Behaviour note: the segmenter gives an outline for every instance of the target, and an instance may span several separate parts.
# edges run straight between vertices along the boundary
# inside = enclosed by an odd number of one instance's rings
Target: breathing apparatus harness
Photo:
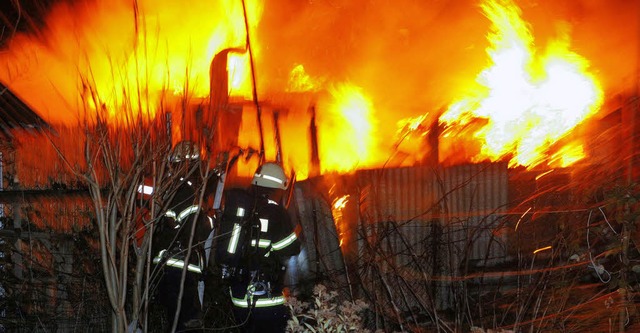
[[[227,265],[223,265],[222,277],[238,286],[246,286],[246,290],[242,290],[245,294],[243,298],[231,297],[235,306],[246,308],[252,308],[284,304],[284,297],[280,295],[274,296],[274,291],[280,288],[276,285],[280,279],[279,274],[284,271],[282,265],[274,258],[269,258],[272,249],[271,242],[267,240],[260,240],[263,226],[258,214],[257,208],[262,198],[256,195],[253,199],[251,213],[239,223],[239,236],[237,248],[232,257],[227,259]],[[236,296],[241,290],[236,290]]]

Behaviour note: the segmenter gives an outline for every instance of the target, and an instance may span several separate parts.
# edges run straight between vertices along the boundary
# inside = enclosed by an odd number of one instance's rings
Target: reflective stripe
[[[235,253],[239,238],[241,229],[241,227],[238,223],[234,223],[231,238],[228,247],[227,252],[232,254]]]
[[[154,189],[152,186],[144,185],[139,185],[137,189],[137,192],[142,194],[149,195],[153,194]]]
[[[156,263],[156,259],[160,260],[163,257],[167,250],[165,249],[163,249],[163,251],[162,249],[154,259],[154,263]]]
[[[268,219],[263,219],[261,218],[259,219],[261,227],[261,232],[267,232],[268,230],[268,226],[269,222]]]
[[[245,209],[242,207],[238,207],[237,209],[236,216],[240,217],[244,217],[245,213]]]
[[[184,261],[176,259],[171,258],[166,261],[166,265],[182,269],[184,268]],[[202,273],[202,272],[201,268],[196,265],[192,264],[188,264],[187,269],[189,271],[197,273]]]
[[[188,216],[198,211],[201,208],[197,205],[193,205],[189,207],[180,212],[180,213],[177,218],[178,221],[182,221],[184,219]]]
[[[274,250],[280,250],[293,243],[294,243],[297,238],[296,233],[292,232],[290,235],[278,242],[272,244],[273,251]]]
[[[272,204],[277,205],[279,204],[275,201],[271,199],[268,199],[268,204]]]
[[[271,246],[271,242],[270,240],[260,239],[258,242],[258,246],[261,248],[265,248],[269,247],[270,244]],[[251,240],[251,246],[255,246],[256,244],[256,240]]]
[[[279,178],[264,174],[256,174],[255,176],[268,180],[284,185],[284,184],[283,180],[279,179]]]
[[[174,210],[168,210],[164,213],[166,217],[173,218],[178,224],[173,228],[179,228],[182,221],[183,220],[190,215],[198,211],[201,208],[197,205],[193,205],[181,211],[177,216]]]
[[[183,269],[185,264],[186,263],[182,260],[171,258],[170,258],[166,260],[165,265],[173,267]],[[158,264],[162,262],[163,260],[164,255],[166,252],[166,248],[165,250],[161,250],[157,256],[153,259],[153,264]],[[188,264],[187,266],[187,270],[193,272],[198,273],[202,273],[202,269],[197,265],[192,264]]]
[[[255,300],[255,307],[267,307],[272,306],[281,305],[285,304],[286,300],[285,296],[278,296],[271,298],[263,298]],[[249,302],[245,294],[245,298],[241,299],[232,297],[232,302],[235,306],[244,308],[248,308],[249,306],[253,306],[254,300],[250,300]]]
[[[169,209],[166,213],[165,211],[165,217],[167,217],[172,218],[175,222],[176,218],[176,215],[174,211],[170,210]],[[180,223],[176,223],[174,227],[172,228],[177,229],[181,227]]]

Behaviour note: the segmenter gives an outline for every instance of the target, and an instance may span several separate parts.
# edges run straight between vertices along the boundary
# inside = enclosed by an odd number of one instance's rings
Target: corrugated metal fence
[[[464,265],[480,266],[498,264],[506,257],[504,233],[499,233],[508,198],[508,180],[507,165],[502,163],[483,163],[436,169],[426,166],[358,171],[350,175],[327,175],[298,183],[295,193],[295,203],[306,239],[305,243],[310,265],[310,277],[326,282],[327,275],[335,286],[357,298],[363,295],[375,298],[376,304],[387,304],[391,315],[404,316],[409,312],[452,308],[456,299],[456,288]]]

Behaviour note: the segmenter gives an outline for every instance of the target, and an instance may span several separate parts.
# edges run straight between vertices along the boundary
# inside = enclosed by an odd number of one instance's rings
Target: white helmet
[[[193,142],[184,140],[186,141],[181,141],[174,147],[170,157],[170,161],[175,163],[179,162],[186,161],[196,160],[200,158],[200,153],[198,145]]]
[[[251,184],[262,187],[280,189],[285,190],[287,187],[287,178],[282,167],[278,164],[271,162],[267,162],[258,168],[255,173]]]

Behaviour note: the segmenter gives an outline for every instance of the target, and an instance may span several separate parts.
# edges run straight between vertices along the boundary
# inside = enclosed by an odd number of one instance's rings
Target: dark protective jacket
[[[223,276],[231,281],[231,294],[233,305],[241,308],[279,306],[284,304],[283,283],[287,260],[300,252],[300,244],[297,232],[286,209],[267,197],[240,189],[230,189],[225,194],[224,208],[220,225],[220,240],[217,245],[217,262],[222,264],[223,270]]]
[[[180,184],[168,208],[164,213],[155,229],[153,249],[153,263],[180,269],[184,267],[193,223],[196,223],[190,258],[187,271],[200,274],[204,272],[210,247],[213,227],[213,219],[207,215],[208,209],[203,202],[199,202],[200,188],[195,181],[181,179]]]
[[[173,318],[177,309],[177,301],[182,287],[181,309],[177,324],[178,330],[201,326],[205,287],[204,281],[207,263],[213,237],[213,218],[209,216],[210,208],[205,204],[207,200],[200,201],[200,195],[202,190],[199,171],[193,177],[176,179],[178,187],[172,198],[162,198],[169,201],[167,208],[155,224],[152,247],[152,260],[154,264],[154,277],[151,281],[157,281],[157,300],[165,309],[168,318]],[[192,227],[195,227],[191,244],[191,252],[187,261]],[[185,268],[187,272],[182,286],[182,273]],[[147,187],[147,192],[154,190]]]

